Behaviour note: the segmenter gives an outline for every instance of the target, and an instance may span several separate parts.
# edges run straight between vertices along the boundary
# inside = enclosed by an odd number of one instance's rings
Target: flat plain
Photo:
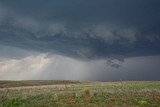
[[[31,80],[29,81],[0,81],[0,107],[160,107],[160,81],[130,81],[110,82],[92,82],[70,81],[66,81],[44,80]]]

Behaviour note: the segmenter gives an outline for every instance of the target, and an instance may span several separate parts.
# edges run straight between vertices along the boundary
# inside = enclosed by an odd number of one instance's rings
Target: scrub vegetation
[[[0,81],[0,107],[160,107],[160,82],[158,81],[140,81],[142,82],[135,81],[113,82],[89,82],[69,81]]]

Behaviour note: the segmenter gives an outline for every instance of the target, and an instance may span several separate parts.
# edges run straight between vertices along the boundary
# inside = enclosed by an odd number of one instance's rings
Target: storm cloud
[[[87,64],[95,60],[97,66],[98,66],[97,62],[101,61],[108,66],[118,69],[120,71],[124,71],[124,69],[118,68],[125,63],[125,59],[140,58],[151,56],[159,57],[160,53],[160,1],[158,0],[150,1],[152,0],[82,0],[77,1],[73,0],[46,0],[48,1],[40,0],[15,0],[13,1],[9,0],[5,0],[0,2],[0,59],[1,63],[8,60],[7,64],[13,63],[20,64],[15,66],[24,66],[17,62],[24,60],[24,63],[30,59],[24,59],[34,56],[39,60],[40,56],[47,55],[48,60],[52,60],[58,56],[59,60],[64,61],[63,58],[66,59],[73,67],[72,63],[76,62],[80,65]],[[47,65],[44,71],[46,70],[46,75],[52,74],[50,69],[54,69],[54,71],[63,71],[58,68]],[[70,75],[74,75],[76,70],[70,68],[67,69],[74,72],[70,72]],[[36,70],[28,65],[27,64],[28,69],[37,71],[38,66]],[[105,66],[101,68],[99,68],[99,72],[104,71]],[[5,68],[3,64],[1,64],[1,70]],[[20,68],[12,72],[19,72],[21,68]],[[81,65],[82,73],[85,67]],[[55,74],[59,75],[63,72],[57,72]],[[39,73],[39,77],[43,78]],[[86,73],[87,70],[92,71],[87,68]],[[80,77],[87,76],[84,75]],[[9,70],[7,67],[7,71]],[[57,76],[57,78],[61,76]]]

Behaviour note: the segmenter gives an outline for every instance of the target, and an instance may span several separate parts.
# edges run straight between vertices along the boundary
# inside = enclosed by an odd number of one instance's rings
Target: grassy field
[[[160,107],[160,82],[156,81],[152,82],[151,81],[147,81],[135,82],[137,81],[129,82],[88,82],[68,81],[0,81],[0,107]]]

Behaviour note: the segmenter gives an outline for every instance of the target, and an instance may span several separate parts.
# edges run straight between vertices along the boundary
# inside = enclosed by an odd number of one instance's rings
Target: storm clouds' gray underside
[[[20,1],[16,0],[13,2],[6,0],[0,2],[1,6],[0,22],[0,44],[3,45],[18,47],[23,49],[54,53],[65,55],[72,57],[82,58],[87,58],[91,59],[111,56],[114,55],[119,55],[124,57],[133,56],[154,55],[160,53],[160,15],[159,11],[160,11],[159,1],[157,0],[153,1],[149,0],[142,1],[136,0],[125,0],[121,1],[113,0],[102,0],[98,1],[94,0],[82,0],[78,1],[72,0],[60,0],[62,1],[54,0],[46,0],[48,1],[41,0],[37,1],[29,0],[22,0]]]
[[[37,52],[40,53],[46,53],[52,55],[56,55],[54,54],[65,56],[76,59],[93,61],[91,60],[102,60],[109,57],[114,59],[121,58],[127,58],[143,56],[149,56],[160,55],[160,0],[13,0],[15,1],[7,0],[1,0],[0,3],[0,55],[1,59],[10,58],[18,59],[19,58],[23,58]]]

